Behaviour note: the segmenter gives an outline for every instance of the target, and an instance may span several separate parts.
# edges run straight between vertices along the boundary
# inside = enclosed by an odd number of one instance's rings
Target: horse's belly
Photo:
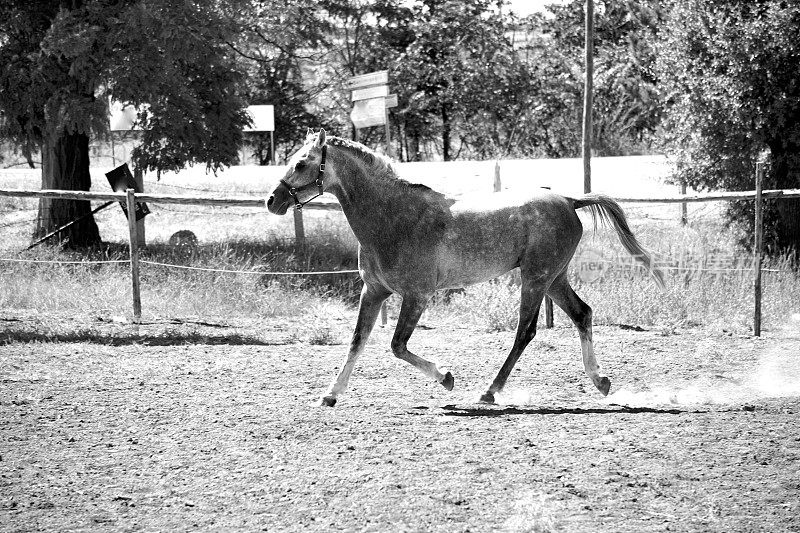
[[[494,261],[488,262],[462,255],[447,258],[440,263],[440,268],[437,278],[437,289],[458,288],[490,280],[498,277],[516,267],[516,261],[510,259],[504,262]]]
[[[467,233],[455,233],[443,243],[439,250],[438,257],[437,288],[456,288],[491,280],[518,266],[520,258],[525,248],[525,235],[516,228],[507,226],[500,232],[491,231],[486,234],[473,230]]]

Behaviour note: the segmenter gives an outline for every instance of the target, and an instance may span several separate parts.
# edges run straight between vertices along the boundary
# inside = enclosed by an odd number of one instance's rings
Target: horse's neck
[[[421,191],[415,191],[390,175],[392,171],[375,162],[374,167],[353,154],[337,149],[335,157],[339,161],[332,161],[336,166],[339,185],[334,192],[355,235],[362,245],[382,247],[385,241],[398,238],[410,224],[419,219],[420,214],[429,207]]]

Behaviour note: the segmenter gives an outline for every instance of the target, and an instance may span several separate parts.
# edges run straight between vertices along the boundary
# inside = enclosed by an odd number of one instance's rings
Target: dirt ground
[[[436,323],[416,332],[409,347],[451,368],[457,382],[450,393],[389,354],[390,330],[377,330],[348,390],[334,409],[311,406],[333,376],[347,346],[311,345],[286,334],[286,324],[268,324],[258,329],[146,324],[132,334],[130,324],[96,324],[93,335],[38,336],[24,319],[5,314],[0,322],[0,530],[9,531],[465,531],[647,532],[652,531],[800,531],[800,333],[789,328],[757,339],[701,329],[670,332],[605,326],[594,328],[597,354],[613,383],[610,399],[602,399],[583,373],[575,329],[541,331],[515,368],[500,406],[479,405],[475,400],[497,370],[511,344],[513,333],[486,334]]]

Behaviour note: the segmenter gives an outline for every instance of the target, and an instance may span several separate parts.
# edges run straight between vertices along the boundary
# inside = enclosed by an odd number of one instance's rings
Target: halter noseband
[[[324,194],[323,187],[323,182],[326,158],[326,153],[327,145],[322,146],[321,160],[318,173],[316,180],[300,187],[293,187],[281,178],[280,183],[287,188],[289,193],[295,204],[295,208],[299,210],[305,205],[316,198]],[[300,200],[297,194],[304,191],[316,187],[319,193],[302,202]]]

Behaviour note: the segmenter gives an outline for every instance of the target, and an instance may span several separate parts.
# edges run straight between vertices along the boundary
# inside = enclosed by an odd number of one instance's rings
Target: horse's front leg
[[[407,349],[407,343],[415,328],[432,295],[427,294],[423,295],[404,295],[398,322],[392,340],[391,347],[395,356],[409,363],[442,385],[448,390],[452,390],[454,385],[454,378],[450,372],[443,373],[434,363],[416,355]]]
[[[355,364],[359,356],[363,351],[383,303],[391,293],[382,287],[371,287],[365,283],[361,293],[358,318],[351,342],[349,351],[345,361],[337,376],[329,387],[327,393],[320,399],[320,405],[333,407],[336,403],[338,395],[346,389]]]

